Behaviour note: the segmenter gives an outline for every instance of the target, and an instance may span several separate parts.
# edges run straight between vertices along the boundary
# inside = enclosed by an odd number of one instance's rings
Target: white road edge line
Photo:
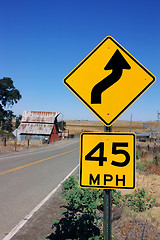
[[[79,163],[64,179],[60,182],[56,188],[54,188],[54,190],[49,193],[37,206],[20,222],[11,230],[11,232],[6,235],[2,240],[9,240],[20,230],[37,211],[46,203],[49,199],[60,187],[65,180],[70,177],[73,173],[79,166]]]

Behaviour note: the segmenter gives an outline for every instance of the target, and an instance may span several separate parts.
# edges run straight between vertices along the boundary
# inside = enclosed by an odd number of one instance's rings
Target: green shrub
[[[52,228],[56,228],[56,231],[54,237],[58,239],[65,239],[69,238],[74,239],[89,239],[93,237],[96,239],[100,239],[101,234],[100,230],[97,226],[98,224],[102,224],[101,218],[97,212],[97,209],[101,207],[103,199],[102,195],[104,191],[98,190],[86,189],[82,189],[78,186],[78,182],[76,181],[74,177],[71,177],[63,183],[62,197],[67,200],[68,205],[63,213],[63,218],[58,222],[55,220],[53,221]]]
[[[159,155],[155,155],[153,159],[153,164],[156,166],[158,166],[160,161],[160,156]]]
[[[67,200],[68,205],[62,213],[63,217],[59,220],[61,221],[53,220],[52,229],[56,229],[53,235],[54,239],[77,239],[82,240],[86,239],[90,240],[95,239],[93,240],[103,239],[103,234],[100,229],[102,225],[102,219],[99,213],[99,209],[103,209],[103,190],[93,189],[83,189],[78,186],[78,181],[76,181],[74,177],[70,177],[69,179],[64,182],[62,192],[62,197]],[[116,239],[114,235],[112,235],[112,239],[114,240]]]
[[[140,153],[138,152],[140,151],[136,149],[136,159],[139,159]]]
[[[112,196],[112,204],[119,206],[123,205],[122,204],[122,197],[121,192],[116,190],[112,190],[111,192]]]
[[[68,179],[63,183],[63,187],[62,191],[63,195],[66,191],[67,192],[72,189],[77,185],[77,182],[73,176],[70,176],[72,177],[68,177],[70,178]]]
[[[145,169],[146,163],[140,160],[136,163],[136,169],[140,171],[145,172],[146,170]]]
[[[137,212],[142,212],[148,209],[152,208],[156,201],[156,200],[151,198],[150,196],[146,196],[145,190],[143,188],[141,189],[135,190],[134,194],[126,194],[125,197],[126,206],[131,207],[131,209]]]

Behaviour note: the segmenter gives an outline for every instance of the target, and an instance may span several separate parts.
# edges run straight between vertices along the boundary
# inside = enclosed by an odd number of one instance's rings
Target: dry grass
[[[153,128],[160,129],[160,121],[149,121],[145,122],[149,127]]]
[[[136,182],[136,186],[137,190],[139,187],[140,189],[144,188],[147,194],[150,195],[157,200],[157,202],[160,206],[160,175],[154,174],[146,174],[138,173],[137,171]]]
[[[99,121],[100,122],[96,121],[66,121],[66,127],[69,131],[70,134],[79,134],[84,131],[84,132],[86,131],[88,132],[93,131],[100,132],[104,131],[104,125]]]
[[[137,172],[136,175],[136,189],[140,189],[144,188],[147,195],[147,196],[151,196],[152,198],[156,199],[156,203],[154,207],[150,209],[143,212],[139,212],[139,213],[132,211],[128,208],[126,207],[124,210],[124,218],[129,220],[130,218],[133,219],[138,218],[143,220],[144,221],[152,223],[152,224],[160,230],[160,175],[152,174],[144,174]],[[122,194],[134,193],[133,192],[134,190],[121,190]]]
[[[149,222],[160,230],[160,163],[158,159],[157,165],[156,163],[155,165],[154,158],[156,154],[159,160],[159,155],[158,146],[157,144],[157,151],[155,152],[153,147],[152,149],[154,150],[147,151],[144,147],[144,142],[141,147],[140,153],[140,157],[137,161],[137,168],[140,170],[136,170],[136,189],[140,189],[144,188],[147,196],[151,196],[154,199],[156,199],[156,203],[154,207],[150,209],[143,212],[136,213],[132,211],[129,211],[126,207],[125,212],[125,218],[130,218],[128,217],[134,218],[138,217],[138,218],[143,220],[144,221]],[[124,190],[123,189],[122,194],[133,193],[134,190]]]
[[[79,134],[83,131],[102,132],[104,131],[104,127],[103,123],[100,122],[102,121],[78,121],[66,120],[66,127],[69,131],[70,134]],[[113,124],[112,129],[115,132],[129,132],[130,130],[130,121],[118,120]],[[150,131],[150,129],[146,129],[142,126],[144,122],[136,121],[132,121],[131,127],[131,131],[138,132],[143,132]],[[157,121],[152,121],[154,122],[145,122],[145,123],[149,124],[147,125],[153,128],[159,128],[160,130],[160,123]]]

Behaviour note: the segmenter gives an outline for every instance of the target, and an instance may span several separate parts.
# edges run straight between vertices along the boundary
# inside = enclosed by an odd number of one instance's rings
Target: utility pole
[[[160,119],[160,112],[158,111],[157,110],[157,114],[158,122]]]
[[[130,131],[131,133],[132,121],[132,115],[131,113],[130,125]]]

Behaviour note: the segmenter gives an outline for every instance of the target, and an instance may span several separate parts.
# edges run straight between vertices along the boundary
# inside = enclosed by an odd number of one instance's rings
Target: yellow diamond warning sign
[[[106,37],[75,69],[64,79],[64,84],[88,107],[105,125],[110,126],[125,110],[129,108],[131,104],[137,100],[155,81],[155,77],[143,66],[129,53],[117,42],[111,37]]]
[[[82,133],[81,136],[80,159],[80,186],[83,188],[92,188],[115,189],[135,189],[135,158],[136,160],[135,133],[99,133],[95,133]]]

